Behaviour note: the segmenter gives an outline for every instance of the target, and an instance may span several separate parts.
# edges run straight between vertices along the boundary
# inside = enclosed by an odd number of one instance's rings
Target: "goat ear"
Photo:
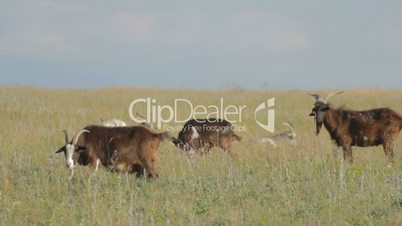
[[[77,145],[76,148],[76,150],[86,150],[86,147],[79,145]]]
[[[310,116],[315,116],[315,112],[314,114],[313,112],[308,115]]]
[[[61,147],[59,150],[58,150],[54,153],[59,153],[67,151],[66,150],[66,146]]]
[[[174,145],[177,145],[178,143],[178,139],[177,139],[173,137],[172,136],[171,141]]]

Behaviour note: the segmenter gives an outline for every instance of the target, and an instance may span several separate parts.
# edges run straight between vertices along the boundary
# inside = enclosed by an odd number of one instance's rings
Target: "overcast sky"
[[[95,1],[73,0],[0,0],[0,86],[11,85],[31,85],[49,87],[82,87],[135,86],[179,88],[222,88],[241,87],[255,89],[290,89],[294,88],[311,89],[334,87],[340,88],[363,87],[389,87],[402,88],[402,1],[357,0],[351,1],[279,1],[257,0],[243,1],[229,0],[175,1],[131,0],[123,1],[99,0]]]

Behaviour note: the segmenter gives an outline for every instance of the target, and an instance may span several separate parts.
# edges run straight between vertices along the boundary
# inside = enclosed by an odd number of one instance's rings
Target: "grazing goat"
[[[167,133],[156,133],[143,126],[109,127],[91,125],[84,128],[69,143],[66,132],[65,137],[66,145],[60,148],[56,153],[64,152],[67,166],[71,169],[70,179],[73,176],[75,164],[88,165],[96,166],[96,170],[100,163],[104,166],[110,168],[113,172],[117,171],[122,172],[135,173],[138,177],[142,176],[147,177],[160,177],[155,168],[155,163],[158,158],[158,149],[161,141],[165,139],[171,139]]]
[[[402,119],[399,114],[388,108],[383,108],[360,111],[346,110],[342,108],[334,108],[328,103],[328,99],[332,96],[341,93],[332,93],[323,98],[316,94],[309,94],[315,98],[315,102],[310,116],[314,116],[316,131],[316,135],[318,135],[323,124],[329,133],[331,139],[335,142],[337,146],[343,148],[344,159],[346,159],[350,162],[353,162],[352,150],[351,146],[365,147],[382,145],[390,165],[394,162],[393,158],[394,154],[393,149],[394,140],[396,139],[402,127]]]
[[[265,137],[261,138],[260,141],[262,143],[268,143],[275,147],[277,147],[277,142],[280,141],[286,141],[290,143],[291,144],[295,145],[296,141],[296,133],[295,133],[293,125],[289,122],[282,123],[282,125],[289,128],[289,130],[281,133],[272,135],[273,136]]]
[[[180,132],[177,139],[172,137],[173,144],[184,151],[196,150],[202,154],[205,152],[209,152],[212,147],[217,146],[226,151],[232,154],[231,151],[232,144],[234,140],[240,141],[241,137],[235,134],[232,128],[232,124],[227,121],[222,119],[217,119],[212,118],[208,119],[193,119],[188,121]]]
[[[127,126],[127,125],[124,121],[117,119],[110,119],[112,120],[104,121],[100,120],[103,122],[101,122],[101,126],[112,127],[120,127]]]

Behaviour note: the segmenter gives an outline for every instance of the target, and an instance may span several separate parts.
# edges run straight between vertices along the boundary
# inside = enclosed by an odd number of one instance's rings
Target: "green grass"
[[[313,225],[402,225],[402,136],[396,143],[396,164],[388,169],[385,155],[381,147],[367,148],[354,148],[355,163],[351,165],[343,162],[341,150],[335,160],[332,154],[333,147],[325,129],[317,138],[314,133],[313,120],[308,117],[312,107],[312,99],[303,91],[262,92],[241,90],[173,90],[121,88],[93,90],[51,90],[23,87],[19,88],[0,88],[0,225]],[[63,143],[62,129],[67,129],[71,135],[88,124],[98,123],[99,119],[119,118],[129,122],[128,107],[132,100],[149,96],[156,98],[159,103],[172,104],[175,97],[186,98],[197,104],[217,104],[222,96],[228,104],[240,105],[245,104],[249,106],[242,124],[247,126],[247,132],[241,133],[242,141],[234,144],[233,150],[239,157],[234,159],[215,148],[208,156],[190,158],[165,141],[159,149],[160,160],[157,164],[157,169],[161,176],[158,180],[140,180],[131,175],[113,174],[103,167],[95,176],[91,167],[78,167],[74,178],[68,182],[69,171],[65,168],[63,155],[54,153]],[[254,122],[254,112],[249,110],[270,97],[276,97],[277,122],[290,120],[295,126],[298,138],[296,147],[284,144],[277,149],[255,142],[258,138],[268,134]],[[348,108],[361,109],[389,106],[402,114],[402,90],[347,90],[345,93],[332,99],[334,105],[346,104]],[[145,113],[145,108],[137,111]]]

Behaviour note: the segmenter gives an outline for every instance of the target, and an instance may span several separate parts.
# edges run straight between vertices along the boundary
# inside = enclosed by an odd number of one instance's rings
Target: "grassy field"
[[[313,103],[306,91],[257,92],[238,89],[222,91],[214,90],[173,90],[122,88],[91,90],[51,90],[21,87],[17,88],[0,88],[0,225],[402,225],[402,136],[396,143],[396,164],[388,169],[385,155],[381,147],[369,148],[354,148],[355,163],[351,165],[343,162],[340,149],[336,159],[332,154],[333,146],[324,128],[319,137],[315,137],[312,117],[308,117]],[[161,179],[153,180],[136,179],[133,175],[112,174],[104,167],[93,177],[91,167],[78,167],[72,181],[67,180],[69,173],[65,167],[63,155],[53,153],[65,142],[61,130],[67,129],[71,135],[86,125],[99,123],[99,119],[119,118],[129,122],[128,107],[133,99],[153,96],[162,104],[172,104],[175,98],[186,98],[197,104],[218,104],[221,96],[229,104],[255,106],[271,97],[276,97],[276,117],[277,123],[288,120],[294,124],[298,138],[296,146],[284,144],[278,148],[256,142],[258,138],[268,134],[255,123],[253,112],[248,111],[241,124],[246,126],[247,132],[241,133],[242,141],[234,144],[233,150],[239,157],[235,159],[214,148],[208,156],[190,158],[165,141],[159,149],[160,161],[156,164]],[[331,102],[337,106],[345,104],[348,108],[363,109],[388,106],[402,114],[402,90],[368,90],[348,90],[343,94],[333,98]],[[137,109],[142,113],[146,109]]]

